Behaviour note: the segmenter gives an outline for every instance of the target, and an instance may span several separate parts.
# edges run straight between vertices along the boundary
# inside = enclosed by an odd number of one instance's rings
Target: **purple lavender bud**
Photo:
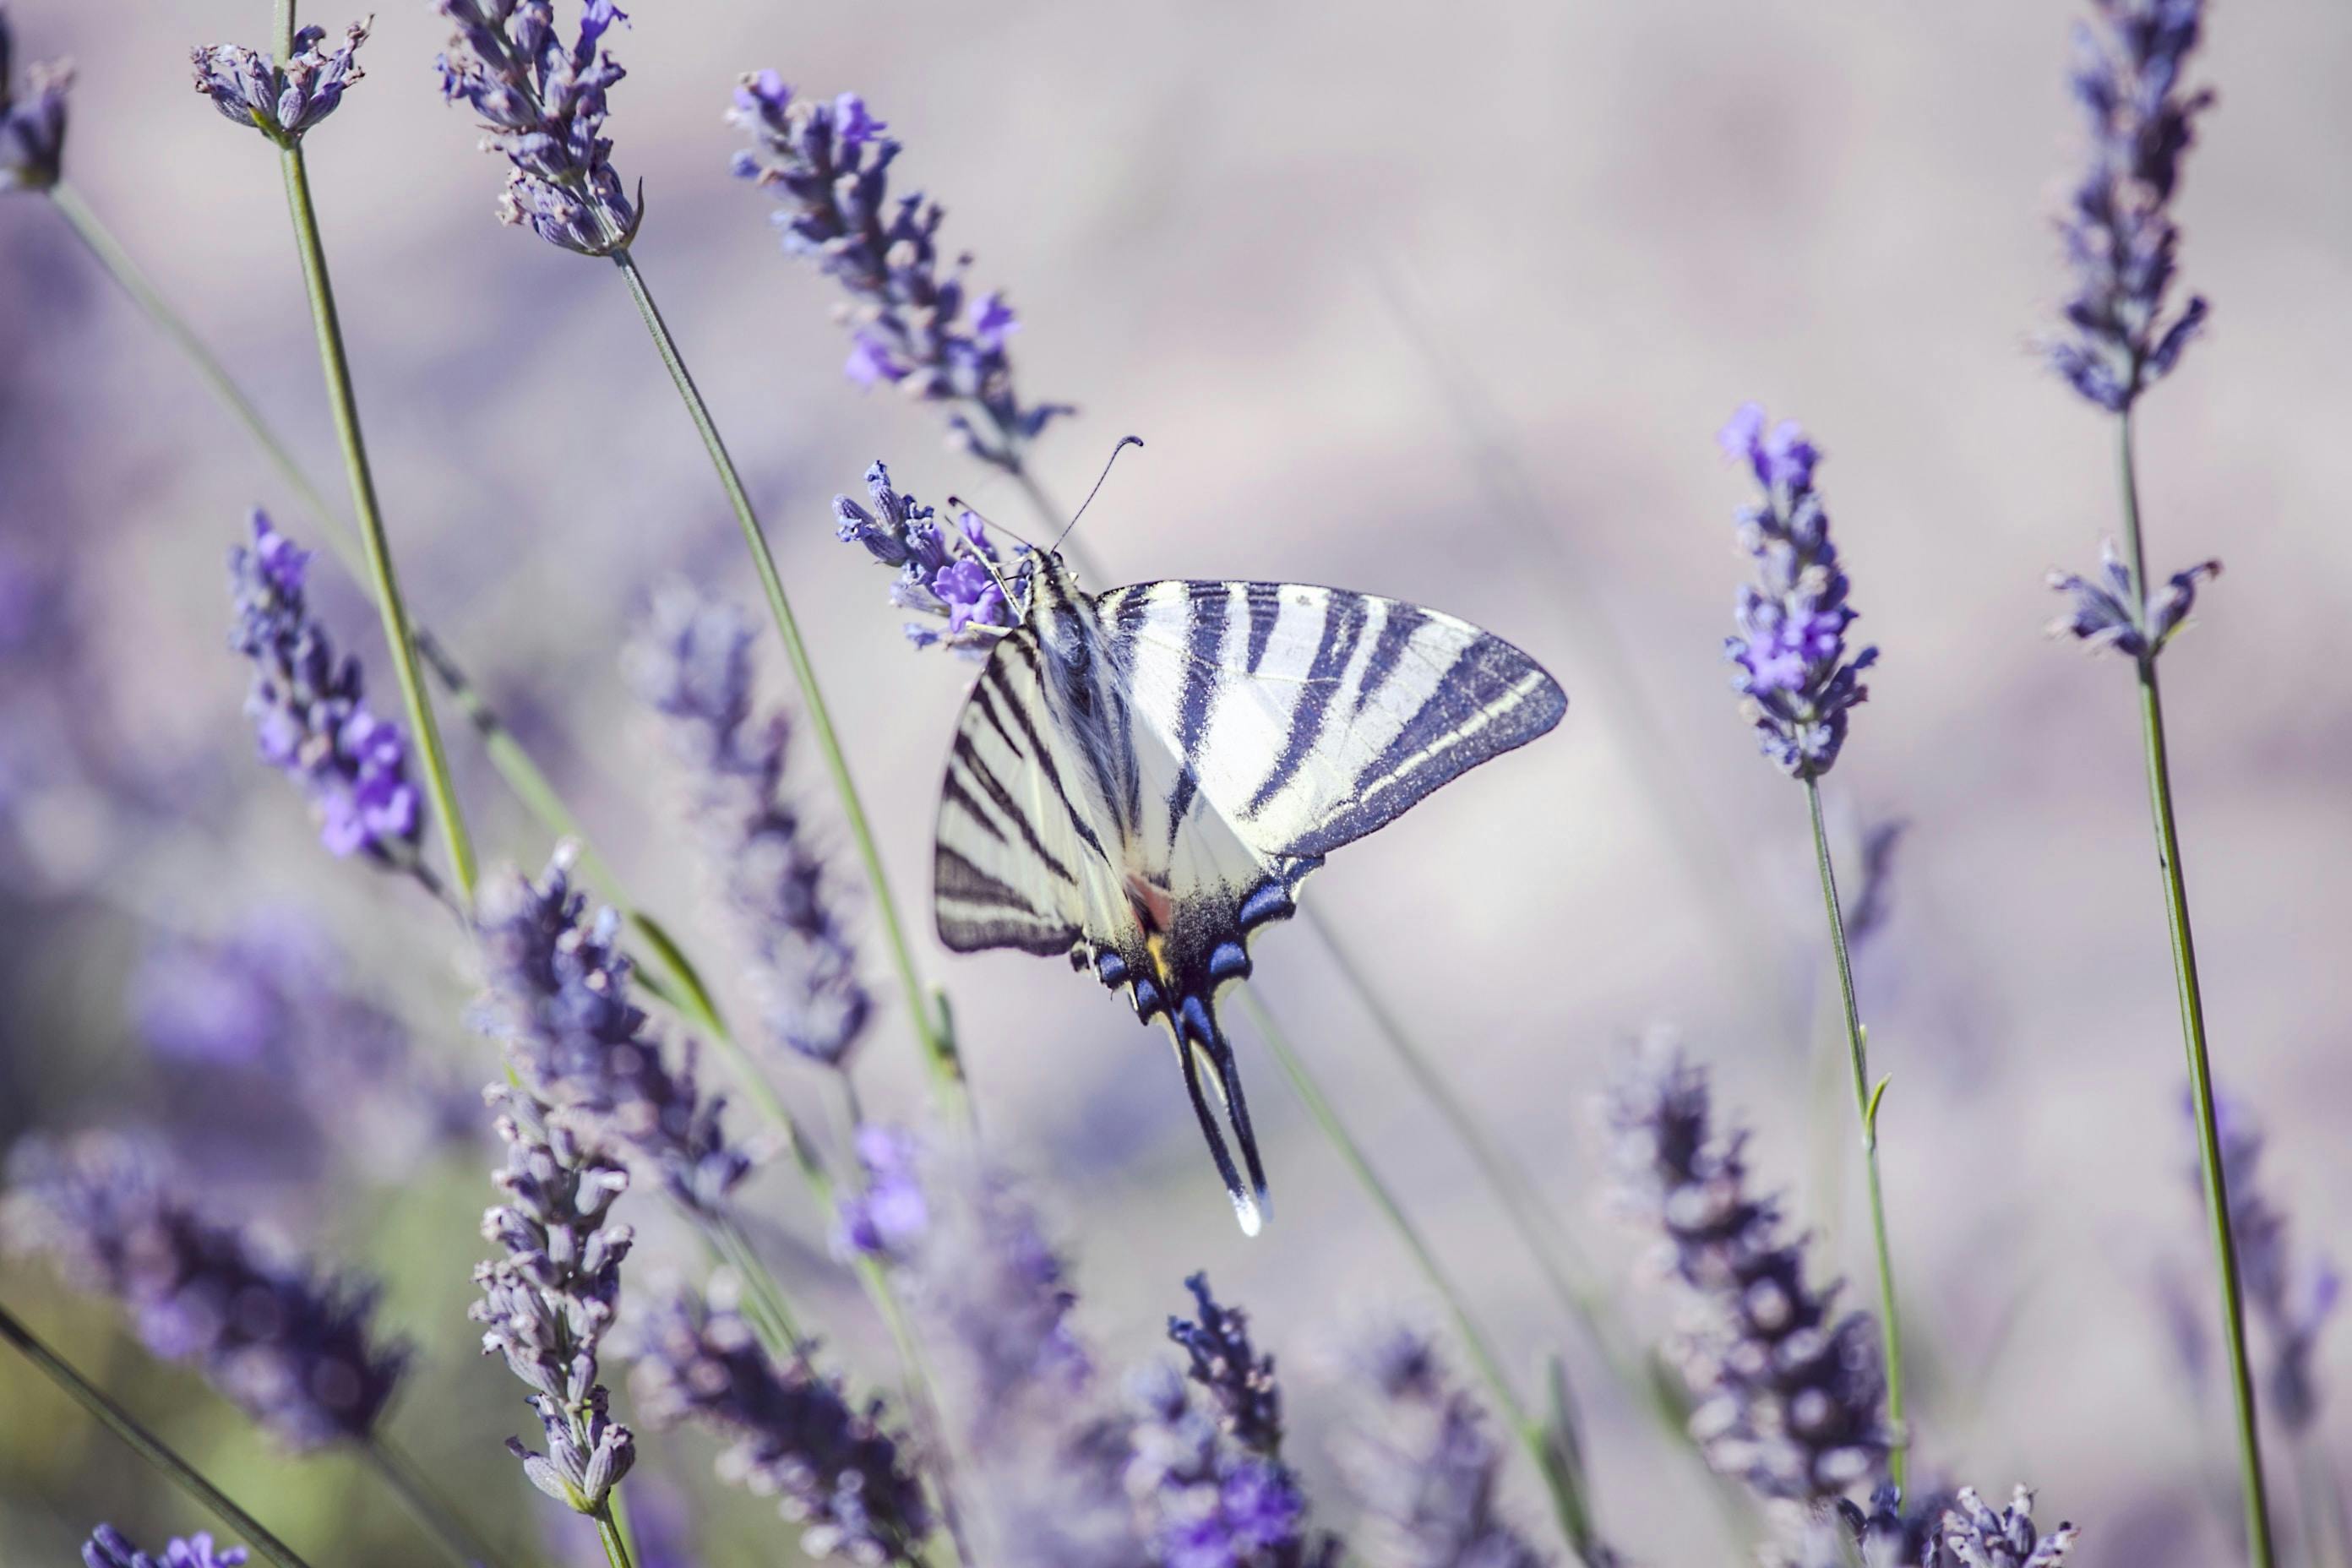
[[[99,1524],[80,1552],[87,1568],[236,1568],[247,1561],[247,1551],[240,1547],[215,1549],[212,1535],[201,1531],[188,1538],[171,1540],[161,1560],[141,1551],[111,1525]]]
[[[280,146],[289,147],[338,108],[347,87],[365,75],[356,60],[356,51],[368,37],[368,24],[355,22],[347,26],[344,44],[331,50],[322,49],[326,29],[312,25],[295,34],[295,54],[281,64],[265,53],[235,45],[200,47],[192,51],[195,89],[209,97],[225,118],[236,124],[252,126]]]
[[[1280,1395],[1271,1355],[1258,1355],[1249,1337],[1246,1314],[1241,1309],[1222,1307],[1212,1295],[1205,1273],[1194,1273],[1183,1282],[1195,1299],[1201,1320],[1196,1323],[1171,1316],[1167,1326],[1171,1340],[1188,1352],[1190,1378],[1208,1391],[1218,1409],[1223,1431],[1244,1448],[1270,1459],[1279,1455],[1283,1433]]]
[[[782,711],[759,723],[752,719],[752,625],[734,608],[677,584],[658,593],[625,659],[640,696],[665,717],[673,752],[683,765],[711,871],[733,912],[767,1036],[787,1049],[828,1066],[845,1065],[872,1015],[872,999],[857,976],[857,954],[840,914],[838,889],[785,786],[790,728]]]
[[[44,191],[56,184],[60,172],[67,118],[67,99],[74,77],[70,67],[61,62],[33,64],[26,68],[22,95],[13,93],[10,74],[13,43],[6,9],[0,5],[0,194],[16,190]]]
[[[406,1347],[370,1343],[375,1288],[311,1272],[305,1265],[268,1256],[252,1236],[204,1215],[186,1202],[173,1173],[151,1153],[119,1137],[90,1133],[64,1145],[35,1138],[19,1146],[9,1162],[9,1191],[0,1227],[12,1250],[47,1255],[71,1285],[122,1303],[146,1347],[163,1359],[190,1363],[285,1447],[299,1453],[341,1441],[365,1443],[394,1391],[407,1360]]]
[[[944,211],[918,193],[892,195],[887,173],[902,149],[860,96],[844,92],[830,102],[795,97],[773,70],[742,77],[729,114],[751,144],[733,160],[732,172],[768,189],[782,205],[774,218],[787,253],[807,258],[849,294],[852,344],[845,373],[862,387],[891,384],[914,399],[951,405],[950,429],[977,457],[1009,470],[1019,468],[1026,445],[1066,405],[1023,406],[1016,395],[1005,341],[1014,319],[1001,292],[973,296],[964,276],[971,258],[960,255],[944,271],[937,237]]]
[[[1551,1561],[1511,1524],[1502,1511],[1498,1495],[1505,1457],[1475,1400],[1454,1385],[1434,1345],[1420,1333],[1396,1330],[1368,1345],[1358,1356],[1378,1405],[1360,1441],[1342,1457],[1342,1472],[1366,1515],[1356,1545],[1370,1568],[1543,1568]]]
[[[2179,183],[2180,159],[2193,141],[2193,120],[2214,100],[2210,90],[2183,91],[2185,64],[2201,32],[2203,0],[2095,0],[2098,26],[2076,24],[2070,88],[2085,118],[2089,133],[2088,166],[2060,225],[2075,289],[2063,309],[2067,330],[2048,350],[2053,364],[2082,395],[2106,410],[2123,412],[2169,370],[2207,318],[2207,302],[2194,295],[2177,314],[2168,311],[2179,235],[2168,206]]]
[[[1717,437],[1727,456],[1746,465],[1764,489],[1763,502],[1740,513],[1738,537],[1758,564],[1759,583],[1742,587],[1737,614],[1740,635],[1726,639],[1726,657],[1738,668],[1732,685],[1746,700],[1742,711],[1758,731],[1761,751],[1791,777],[1811,780],[1830,771],[1845,740],[1850,710],[1868,697],[1858,673],[1876,661],[1877,648],[1867,647],[1849,661],[1844,634],[1857,615],[1847,603],[1849,584],[1829,535],[1829,521],[1811,483],[1821,455],[1794,421],[1769,428],[1762,406],[1750,403],[1740,407]]]
[[[2032,1492],[2020,1485],[2009,1508],[1997,1512],[1990,1508],[1973,1488],[1962,1488],[1941,1521],[1942,1545],[1965,1568],[2056,1568],[2080,1534],[2071,1523],[2063,1523],[2047,1536],[2039,1535],[2031,1517]]]
[[[895,606],[947,623],[944,632],[927,623],[909,624],[907,634],[919,647],[941,644],[969,658],[984,658],[1003,630],[1019,624],[1026,609],[1026,565],[1003,555],[976,513],[963,510],[952,533],[940,529],[934,510],[895,489],[887,467],[877,459],[866,475],[874,510],[839,494],[832,502],[837,535],[844,542],[861,544],[877,562],[899,569],[888,597]]]
[[[1164,1364],[1151,1363],[1138,1368],[1129,1380],[1129,1396],[1134,1414],[1126,1478],[1128,1489],[1137,1499],[1143,1531],[1153,1548],[1152,1561],[1171,1568],[1307,1568],[1337,1563],[1340,1543],[1331,1536],[1308,1537],[1305,1499],[1292,1472],[1270,1457],[1225,1440],[1216,1418],[1192,1406],[1184,1377]]]
[[[861,1413],[851,1408],[837,1384],[820,1376],[804,1358],[782,1367],[769,1358],[747,1325],[731,1310],[709,1306],[692,1291],[681,1291],[655,1309],[639,1331],[633,1388],[648,1419],[665,1426],[690,1417],[717,1427],[731,1443],[718,1463],[721,1477],[761,1495],[776,1495],[784,1517],[804,1526],[800,1546],[811,1559],[838,1557],[866,1564],[917,1564],[931,1523],[929,1506],[896,1441],[882,1429],[879,1401]]]
[[[2200,584],[2221,574],[2221,562],[2210,559],[2172,575],[2165,585],[2147,596],[2144,612],[2135,612],[2131,573],[2111,539],[2102,541],[2102,565],[2095,577],[2053,573],[2048,579],[2050,587],[2071,596],[2070,611],[2049,626],[2051,636],[2072,635],[2094,650],[2108,648],[2138,661],[2153,660],[2191,613]]]
[[[540,883],[510,872],[484,889],[478,932],[495,1005],[484,1022],[506,1045],[509,1059],[532,1094],[578,1118],[656,1171],[672,1198],[696,1214],[715,1216],[753,1164],[750,1154],[728,1142],[722,1124],[723,1096],[700,1097],[694,1079],[690,1048],[676,1071],[666,1067],[645,1013],[629,999],[630,961],[618,949],[619,916],[607,907],[588,917],[586,898],[569,884],[569,854],[561,851]]]
[[[541,1453],[510,1437],[509,1445],[535,1487],[582,1513],[595,1513],[634,1461],[634,1438],[628,1427],[609,1421],[606,1389],[597,1381],[599,1348],[618,1308],[621,1266],[634,1239],[629,1226],[605,1224],[612,1204],[628,1186],[626,1172],[589,1147],[528,1093],[496,1086],[485,1093],[508,1151],[505,1167],[493,1178],[507,1201],[485,1213],[483,1236],[504,1249],[504,1257],[478,1266],[473,1278],[484,1295],[467,1315],[484,1327],[483,1353],[500,1353],[512,1373],[531,1391],[528,1400],[541,1418],[549,1449]]]
[[[260,756],[303,786],[327,847],[338,858],[360,853],[390,868],[418,874],[423,816],[417,790],[407,776],[407,742],[397,726],[374,717],[364,701],[362,668],[355,658],[338,656],[331,633],[307,605],[304,584],[308,555],[278,531],[258,510],[252,517],[253,545],[232,550],[229,560],[235,623],[230,645],[254,666],[245,710],[254,722]]]
[[[1751,1192],[1744,1157],[1746,1132],[1717,1131],[1706,1075],[1673,1049],[1642,1052],[1612,1087],[1609,1108],[1625,1206],[1663,1236],[1666,1260],[1705,1313],[1701,1325],[1674,1352],[1698,1403],[1690,1426],[1712,1465],[1767,1497],[1816,1503],[1837,1499],[1885,1474],[1891,1441],[1883,1415],[1884,1384],[1875,1322],[1865,1313],[1834,1314],[1837,1286],[1817,1288],[1807,1278],[1803,1242],[1788,1240],[1778,1203]]]
[[[887,1260],[910,1261],[929,1226],[929,1210],[919,1178],[917,1146],[911,1137],[897,1129],[868,1123],[856,1130],[856,1151],[863,1178],[860,1189],[841,1202],[838,1236],[845,1251]]]
[[[2265,1408],[2290,1434],[2306,1433],[2320,1412],[2315,1371],[2319,1339],[2341,1296],[2341,1277],[2332,1260],[2323,1258],[2308,1268],[2299,1268],[2289,1239],[2289,1216],[2271,1201],[2263,1186],[2261,1164],[2267,1141],[2262,1123],[2242,1101],[2216,1093],[2216,1111],[2222,1167],[2242,1291],[2256,1321],[2263,1326],[2273,1355],[2267,1371]],[[2192,1189],[2203,1198],[2202,1170],[2193,1159],[2186,1167]],[[2193,1131],[2193,1105],[2184,1097],[2183,1108]]]
[[[584,0],[577,38],[567,47],[555,28],[551,0],[437,0],[437,10],[457,27],[449,47],[436,61],[445,101],[467,100],[481,119],[485,150],[502,153],[512,167],[499,209],[502,222],[528,226],[551,244],[585,256],[609,256],[630,244],[643,215],[609,163],[613,142],[602,134],[609,89],[626,74],[599,46],[605,32],[627,17],[609,0]]]

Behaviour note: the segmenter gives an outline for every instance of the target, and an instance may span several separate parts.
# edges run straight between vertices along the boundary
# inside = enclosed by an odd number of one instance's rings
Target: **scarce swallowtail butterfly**
[[[935,845],[935,916],[941,941],[959,952],[1001,948],[1061,956],[1129,994],[1139,1020],[1165,1024],[1203,1134],[1245,1234],[1257,1234],[1266,1211],[1266,1184],[1236,1063],[1217,1013],[1219,993],[1252,973],[1251,941],[1266,924],[1292,915],[1302,880],[1333,850],[1384,826],[1451,779],[1554,728],[1567,707],[1560,687],[1520,650],[1460,619],[1391,599],[1298,584],[1162,581],[1086,594],[1056,551],[1030,555],[1009,586],[1017,623],[999,635],[962,710],[941,791]],[[1221,1100],[1241,1152],[1238,1172],[1203,1084]]]

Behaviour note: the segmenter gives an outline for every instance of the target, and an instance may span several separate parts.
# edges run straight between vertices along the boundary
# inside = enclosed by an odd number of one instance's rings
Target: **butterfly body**
[[[1126,991],[1140,1022],[1164,1022],[1209,1146],[1246,1232],[1262,1224],[1266,1186],[1236,1063],[1216,1013],[1220,992],[1251,974],[1254,935],[1295,910],[1298,886],[1331,849],[1375,829],[1464,770],[1550,730],[1566,708],[1558,685],[1516,648],[1457,619],[1392,600],[1301,584],[1171,581],[1084,594],[1056,554],[1033,560],[1024,618],[997,640],[967,701],[942,785],[935,858],[935,913],[941,940],[957,952],[1002,947],[1068,957],[1108,986]],[[1245,1187],[1209,1106],[1205,1085],[1224,1103],[1248,1174]]]

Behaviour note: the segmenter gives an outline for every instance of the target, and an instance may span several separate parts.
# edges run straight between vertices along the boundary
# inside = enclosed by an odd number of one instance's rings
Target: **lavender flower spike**
[[[1940,1532],[1945,1549],[1965,1568],[2053,1568],[2062,1562],[2080,1533],[2071,1523],[2063,1523],[2047,1536],[2038,1534],[2031,1516],[2033,1493],[2020,1485],[2009,1508],[1997,1512],[1971,1488],[1961,1488],[1952,1507],[1944,1514]]]
[[[637,1155],[658,1173],[672,1198],[697,1215],[715,1216],[754,1163],[749,1152],[729,1142],[722,1125],[723,1096],[700,1097],[688,1061],[676,1072],[666,1067],[645,1013],[629,999],[630,961],[618,950],[619,916],[607,907],[588,917],[586,898],[570,886],[568,846],[536,885],[515,872],[485,889],[478,931],[495,1003],[486,1022],[506,1042],[509,1058],[530,1091]]]
[[[277,531],[258,510],[252,517],[253,543],[232,551],[229,559],[235,622],[230,645],[254,665],[245,711],[255,723],[260,756],[299,784],[310,796],[326,848],[340,857],[361,853],[391,868],[425,876],[417,850],[423,823],[417,791],[409,779],[407,741],[397,725],[374,717],[364,700],[361,668],[356,658],[338,655],[331,635],[306,604],[305,581],[310,555]]]
[[[1240,1309],[1222,1306],[1212,1294],[1205,1273],[1196,1273],[1183,1281],[1197,1303],[1201,1321],[1196,1323],[1171,1316],[1167,1326],[1170,1339],[1189,1353],[1191,1380],[1208,1390],[1218,1409],[1223,1432],[1243,1447],[1270,1459],[1279,1455],[1283,1434],[1280,1394],[1271,1355],[1258,1355],[1249,1337],[1247,1317]]]
[[[634,1461],[634,1435],[608,1418],[606,1389],[597,1381],[599,1348],[617,1310],[621,1266],[634,1239],[630,1226],[604,1223],[611,1205],[627,1185],[626,1173],[549,1117],[547,1108],[522,1092],[496,1086],[486,1093],[509,1154],[497,1181],[508,1201],[486,1212],[482,1233],[506,1254],[477,1268],[474,1278],[484,1295],[468,1314],[484,1327],[483,1353],[499,1353],[527,1388],[549,1445],[544,1455],[510,1437],[509,1445],[535,1487],[582,1513],[596,1515]]]
[[[2168,309],[2179,236],[2169,209],[2197,116],[2213,102],[2210,90],[2184,91],[2184,67],[2201,33],[2203,0],[2095,0],[2098,26],[2076,24],[2071,91],[2084,113],[2089,133],[2089,166],[2075,189],[2061,226],[2076,288],[2063,310],[2068,331],[2048,348],[2053,364],[2083,396],[2110,412],[2126,412],[2144,391],[2169,372],[2209,313],[2205,299],[2193,295],[2177,314]]]
[[[609,161],[613,144],[603,133],[609,89],[626,74],[600,47],[604,35],[626,17],[611,0],[583,0],[577,37],[568,48],[556,33],[551,0],[438,0],[437,10],[457,26],[449,49],[437,59],[445,100],[469,102],[483,121],[484,150],[501,153],[513,165],[498,211],[503,223],[527,226],[550,243],[585,256],[609,256],[628,247],[642,218],[641,202],[633,202]]]
[[[1370,1568],[1544,1568],[1552,1561],[1507,1521],[1497,1497],[1504,1451],[1492,1437],[1476,1402],[1454,1384],[1433,1344],[1421,1334],[1399,1329],[1373,1342],[1360,1357],[1381,1411],[1369,1436],[1343,1459],[1343,1472],[1368,1515],[1360,1547]]]
[[[21,97],[12,91],[11,73],[13,41],[5,6],[0,5],[0,194],[16,190],[46,191],[58,180],[67,121],[67,100],[73,75],[70,66],[61,63],[33,64],[27,68]]]
[[[196,1364],[216,1387],[291,1451],[304,1452],[337,1442],[366,1443],[398,1383],[408,1352],[370,1342],[375,1289],[324,1276],[267,1254],[251,1236],[198,1212],[182,1196],[173,1175],[142,1148],[119,1137],[91,1133],[64,1145],[36,1139],[20,1146],[9,1162],[9,1193],[0,1211],[0,1232],[13,1251],[46,1253],[72,1285],[121,1302],[147,1349],[161,1358]]]
[[[838,1385],[818,1375],[804,1359],[784,1367],[770,1360],[747,1325],[731,1310],[710,1307],[690,1291],[681,1291],[656,1308],[641,1329],[633,1379],[638,1401],[651,1420],[667,1425],[692,1416],[715,1426],[733,1440],[719,1464],[721,1476],[762,1495],[776,1494],[784,1517],[803,1526],[801,1549],[813,1559],[837,1557],[860,1564],[919,1564],[921,1543],[931,1529],[929,1505],[893,1438],[881,1430],[879,1402],[861,1413],[851,1408]]]
[[[2192,612],[2199,585],[2221,574],[2221,563],[2210,559],[2174,574],[2164,587],[2147,595],[2144,610],[2135,610],[2132,576],[2111,539],[2102,542],[2102,565],[2095,578],[2053,572],[2048,585],[2072,597],[2069,612],[2051,624],[2051,636],[2072,635],[2094,651],[2108,648],[2143,663],[2157,658]]]
[[[1145,1536],[1155,1547],[1153,1562],[1186,1568],[1327,1568],[1337,1562],[1341,1543],[1328,1535],[1309,1538],[1306,1526],[1307,1504],[1292,1473],[1276,1460],[1223,1440],[1217,1419],[1193,1406],[1184,1377],[1162,1363],[1140,1366],[1129,1379],[1129,1398],[1135,1413],[1126,1480],[1138,1503]]]
[[[186,1539],[172,1539],[160,1559],[142,1552],[111,1526],[100,1523],[82,1548],[81,1558],[87,1568],[237,1568],[248,1560],[244,1547],[215,1549],[211,1534],[203,1531]]]
[[[947,623],[944,631],[924,622],[908,623],[905,633],[917,647],[942,645],[968,658],[984,658],[1003,629],[1019,624],[1026,609],[1028,563],[1003,555],[976,512],[962,511],[952,532],[938,525],[933,509],[896,489],[887,467],[878,458],[864,475],[875,510],[837,494],[833,504],[838,539],[862,546],[877,562],[899,571],[889,593],[892,605]],[[1026,547],[1019,547],[1014,557],[1026,556]]]
[[[783,784],[790,728],[781,711],[760,722],[752,719],[752,626],[737,610],[679,584],[660,591],[625,660],[639,692],[666,720],[672,749],[685,766],[710,868],[736,917],[768,1036],[791,1051],[831,1067],[845,1063],[871,1016],[872,998],[858,979],[856,955],[837,910],[839,892]]]
[[[1811,781],[1831,770],[1845,740],[1850,710],[1868,697],[1858,673],[1876,661],[1875,647],[1847,659],[1845,632],[1857,615],[1847,603],[1849,584],[1829,535],[1829,521],[1812,484],[1820,453],[1793,420],[1769,427],[1762,406],[1749,402],[1739,408],[1717,437],[1727,456],[1748,468],[1765,492],[1762,503],[1744,510],[1738,520],[1740,542],[1757,561],[1759,581],[1742,588],[1737,614],[1740,635],[1726,639],[1726,656],[1739,668],[1733,682],[1765,753],[1791,777]]]
[[[1654,1047],[1639,1056],[1613,1087],[1609,1107],[1626,1206],[1662,1232],[1667,1262],[1707,1312],[1704,1325],[1676,1349],[1685,1378],[1700,1402],[1691,1424],[1711,1464],[1768,1497],[1816,1504],[1839,1499],[1884,1475],[1893,1437],[1883,1416],[1884,1380],[1874,1322],[1866,1313],[1835,1314],[1836,1285],[1824,1289],[1809,1282],[1802,1242],[1788,1239],[1777,1201],[1753,1194],[1744,1159],[1745,1132],[1717,1130],[1706,1076],[1671,1049]]]
[[[2216,1110],[2223,1173],[2244,1296],[2267,1332],[2272,1351],[2265,1410],[2290,1433],[2299,1436],[2308,1431],[2320,1411],[2315,1368],[2319,1336],[2341,1302],[2343,1279],[2334,1262],[2324,1258],[2307,1269],[2298,1268],[2288,1239],[2288,1216],[2271,1202],[2262,1186],[2260,1167],[2266,1142],[2264,1130],[2243,1103],[2218,1094]],[[2201,1173],[2193,1161],[2188,1169],[2194,1189],[2203,1197]]]
[[[306,26],[294,36],[295,54],[281,64],[264,52],[233,45],[200,47],[192,51],[195,89],[209,97],[225,118],[236,124],[251,126],[281,147],[290,147],[339,107],[346,89],[366,74],[356,61],[356,51],[369,35],[367,23],[350,24],[342,45],[331,50],[321,48],[327,34],[322,26]]]
[[[743,77],[728,116],[751,143],[734,159],[734,174],[767,188],[782,205],[774,217],[787,253],[807,257],[850,294],[851,349],[844,370],[861,385],[892,384],[910,398],[956,405],[949,422],[954,437],[981,458],[1011,471],[1020,468],[1023,450],[1066,405],[1021,405],[1005,342],[1018,323],[1001,293],[973,294],[963,275],[971,258],[961,255],[943,275],[937,236],[945,213],[918,192],[892,197],[887,171],[903,149],[856,93],[844,93],[830,102],[797,97],[772,69]]]

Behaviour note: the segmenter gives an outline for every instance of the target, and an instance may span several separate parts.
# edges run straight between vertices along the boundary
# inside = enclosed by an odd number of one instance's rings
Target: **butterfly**
[[[1244,1234],[1257,1235],[1267,1211],[1266,1183],[1234,1055],[1217,1015],[1219,993],[1252,973],[1251,939],[1294,911],[1302,881],[1335,849],[1376,830],[1467,769],[1549,731],[1567,708],[1559,684],[1520,650],[1460,619],[1392,599],[1297,584],[1164,581],[1086,594],[1057,551],[1034,554],[1010,588],[1017,621],[997,637],[961,714],[940,794],[934,855],[934,913],[940,940],[958,952],[1006,948],[1068,960],[1129,996],[1139,1021],[1165,1023],[1199,1123]],[[1244,1184],[1203,1088],[1213,1089],[1230,1120],[1247,1177]]]

